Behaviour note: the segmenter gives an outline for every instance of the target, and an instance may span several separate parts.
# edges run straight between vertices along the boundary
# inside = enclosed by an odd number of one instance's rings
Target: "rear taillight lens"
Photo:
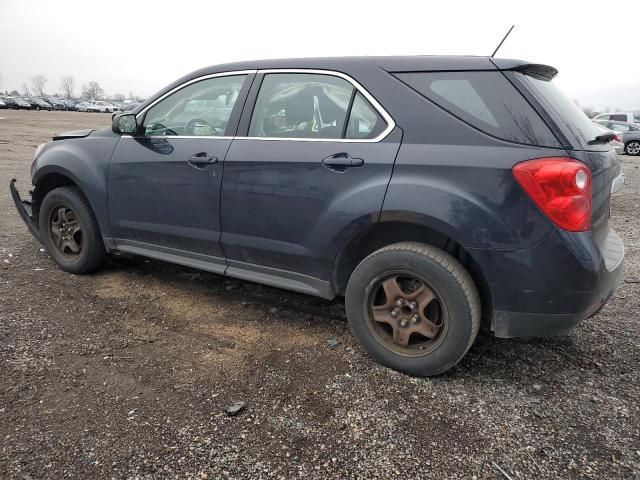
[[[586,231],[590,229],[591,206],[591,171],[582,163],[572,159],[563,157],[549,157],[522,162],[513,167],[513,173],[516,180],[527,194],[550,220],[560,228],[570,231]]]
[[[622,140],[620,134],[615,134],[614,139],[616,141],[620,143],[622,142]]]

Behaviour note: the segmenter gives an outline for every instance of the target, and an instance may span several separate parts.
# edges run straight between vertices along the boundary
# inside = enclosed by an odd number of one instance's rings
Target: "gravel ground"
[[[559,478],[640,479],[640,349],[638,315],[640,311],[639,158],[621,157],[628,184],[613,200],[613,223],[627,245],[625,279],[601,314],[582,323],[571,335],[563,338],[503,340],[481,335],[463,361],[449,373],[433,379],[415,379],[375,365],[350,336],[343,305],[141,258],[116,257],[104,271],[90,276],[69,275],[60,271],[30,236],[13,207],[7,186],[14,175],[25,192],[34,147],[62,130],[109,125],[109,115],[68,112],[0,112],[0,294],[0,478],[338,478],[555,479]],[[237,416],[229,416],[224,409],[237,400],[246,404]],[[330,349],[326,339],[336,339],[340,344]]]

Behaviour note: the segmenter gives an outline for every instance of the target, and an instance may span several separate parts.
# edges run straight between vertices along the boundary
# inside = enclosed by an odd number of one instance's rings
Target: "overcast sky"
[[[639,55],[640,32],[635,25],[640,17],[640,1],[636,0],[615,4],[589,1],[513,1],[507,2],[454,0],[443,2],[398,0],[351,2],[344,0],[250,1],[122,0],[0,0],[0,89],[18,89],[34,75],[43,73],[48,79],[47,92],[59,91],[61,77],[68,74],[75,76],[78,94],[82,83],[95,79],[109,94],[133,92],[146,97],[183,74],[206,65],[250,59],[310,56],[359,55],[454,54],[489,55],[512,23],[516,27],[497,56],[523,59],[555,66],[560,72],[557,81],[568,95],[585,105],[601,108],[640,109],[640,66]]]

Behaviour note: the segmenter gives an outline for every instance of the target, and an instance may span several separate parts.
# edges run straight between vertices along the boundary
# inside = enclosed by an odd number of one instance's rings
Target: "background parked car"
[[[23,99],[30,104],[32,108],[32,109],[39,110],[52,110],[52,106],[50,104],[43,100],[39,98],[29,97],[27,97]]]
[[[9,109],[22,109],[29,110],[32,108],[30,103],[18,97],[3,97],[3,100]]]
[[[98,106],[93,103],[85,101],[82,101],[76,105],[76,110],[82,112],[99,112],[100,110]]]
[[[99,111],[103,113],[112,113],[116,111],[118,111],[118,107],[108,102],[104,101],[94,101],[93,104],[97,106],[98,110]]]
[[[632,112],[610,112],[604,113],[598,115],[593,118],[594,121],[604,121],[604,120],[625,122],[630,123],[640,124],[640,114]]]
[[[71,111],[76,111],[76,106],[81,102],[80,100],[72,99],[66,99],[68,100],[64,100],[65,108],[66,110]]]
[[[607,122],[598,121],[597,123],[613,131],[621,137],[621,140],[624,146],[624,152],[630,155],[634,155],[635,156],[640,155],[640,125],[631,123],[611,121]]]
[[[64,101],[61,99],[53,97],[49,98],[45,100],[51,105],[53,110],[65,110],[66,108]]]
[[[0,99],[0,109],[6,109],[7,107],[7,106],[1,98]]]
[[[624,154],[624,143],[622,142],[622,138],[620,134],[608,128],[604,125],[599,122],[594,121],[594,123],[599,130],[603,133],[613,133],[615,136],[614,140],[611,140],[609,143],[614,150],[618,154]]]

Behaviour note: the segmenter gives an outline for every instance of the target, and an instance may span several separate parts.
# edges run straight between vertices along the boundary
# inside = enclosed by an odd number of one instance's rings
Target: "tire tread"
[[[480,328],[481,320],[481,304],[479,294],[474,282],[469,273],[460,262],[448,253],[434,246],[428,244],[417,242],[400,242],[385,246],[375,251],[363,259],[361,264],[366,261],[370,261],[380,255],[384,255],[389,252],[400,251],[407,252],[422,257],[426,257],[443,268],[461,288],[463,293],[466,298],[472,324],[470,334],[468,338],[464,349],[461,355],[453,361],[441,368],[440,373],[445,371],[457,364],[465,355],[474,343]]]

